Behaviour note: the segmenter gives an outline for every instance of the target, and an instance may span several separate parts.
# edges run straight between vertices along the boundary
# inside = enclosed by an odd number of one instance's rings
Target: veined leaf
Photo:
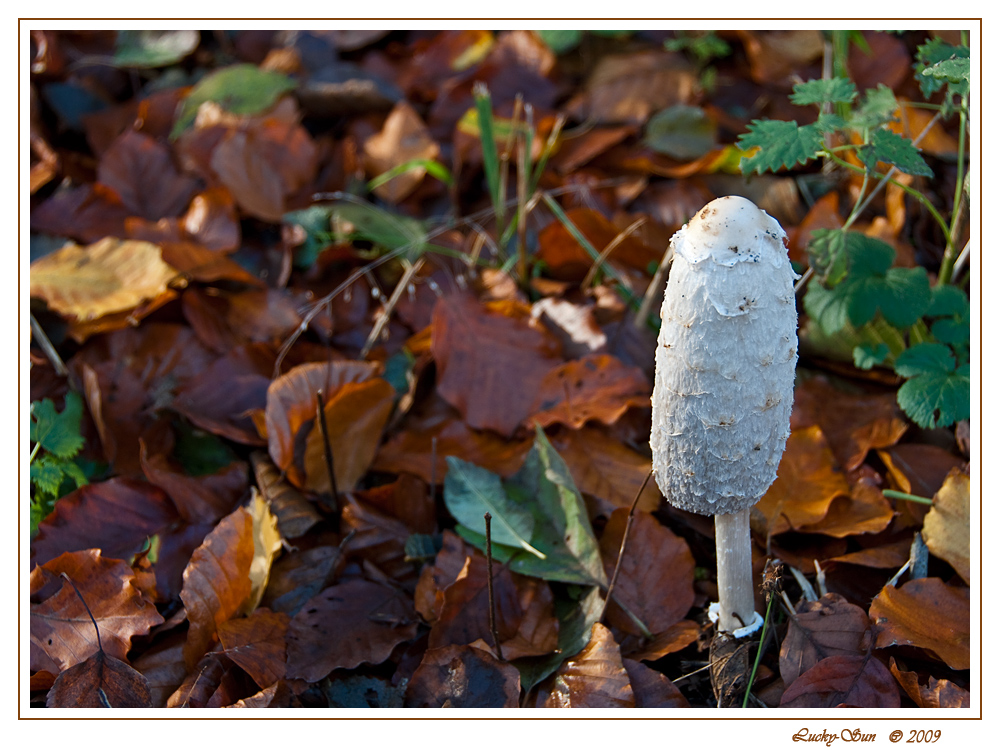
[[[885,361],[890,352],[888,345],[881,342],[877,344],[863,344],[856,346],[853,353],[855,366],[863,370],[869,370],[873,367],[880,364]]]
[[[750,123],[749,132],[739,136],[739,146],[745,150],[754,147],[759,147],[759,151],[741,161],[741,168],[744,174],[755,172],[775,171],[781,168],[788,168],[809,162],[823,146],[822,132],[816,124],[800,126],[794,121],[766,120],[755,120]]]
[[[859,156],[869,170],[874,171],[878,162],[882,162],[893,165],[903,172],[915,175],[932,177],[933,173],[912,141],[886,129],[879,129],[874,132],[870,144],[859,149]]]
[[[793,104],[800,105],[831,103],[850,103],[857,97],[857,90],[853,82],[840,76],[828,79],[820,79],[803,82],[795,85],[790,100]]]
[[[82,400],[77,392],[69,391],[66,395],[64,408],[61,413],[57,412],[52,401],[48,398],[32,404],[31,411],[30,440],[41,444],[42,448],[51,454],[61,458],[72,458],[83,448],[84,440],[80,433],[80,426],[82,414]]]
[[[876,88],[866,90],[864,99],[855,112],[850,124],[856,130],[880,127],[894,119],[894,115],[899,106],[892,89],[881,83]]]

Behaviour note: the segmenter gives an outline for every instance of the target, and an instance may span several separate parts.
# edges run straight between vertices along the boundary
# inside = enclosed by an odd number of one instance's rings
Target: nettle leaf
[[[793,104],[800,105],[831,103],[850,103],[857,97],[856,85],[847,78],[839,77],[829,79],[811,80],[795,85],[790,100]]]
[[[919,85],[924,96],[928,97],[947,83],[952,85],[952,92],[960,94],[967,92],[969,75],[968,63],[952,63],[942,68],[937,68],[938,65],[949,61],[968,60],[970,56],[969,47],[946,44],[941,38],[936,38],[918,47],[914,68]]]
[[[816,157],[817,152],[823,148],[823,135],[817,124],[800,126],[794,121],[766,120],[753,120],[748,127],[749,132],[739,136],[739,146],[745,150],[759,146],[759,150],[751,156],[742,158],[740,165],[743,173],[748,174],[753,172],[776,171],[781,168],[790,168],[800,164],[805,164]]]
[[[933,172],[924,160],[917,148],[913,145],[912,141],[886,129],[879,129],[873,133],[871,143],[859,149],[859,155],[869,170],[874,171],[878,162],[882,162],[893,165],[905,173],[914,175],[932,177]]]
[[[83,448],[84,440],[80,432],[80,426],[82,415],[82,400],[77,392],[69,391],[66,395],[64,408],[61,413],[57,412],[52,401],[48,398],[32,404],[30,414],[31,419],[30,432],[30,439],[40,444],[45,451],[62,458],[72,458]]]
[[[864,370],[869,370],[885,361],[890,352],[889,346],[883,342],[876,345],[870,344],[863,344],[856,347],[853,352],[854,363],[857,368]]]
[[[949,347],[936,343],[922,343],[910,348],[897,358],[895,367],[897,374],[909,378],[897,392],[897,402],[914,422],[924,428],[944,427],[969,417],[971,409],[970,384],[970,365],[966,363],[956,368],[955,359]]]
[[[55,496],[64,477],[64,473],[60,464],[65,460],[49,455],[42,455],[30,464],[30,478],[37,490],[49,496]]]
[[[891,88],[881,83],[876,88],[866,90],[864,98],[855,112],[850,124],[855,130],[861,130],[881,127],[895,119],[895,113],[898,108],[898,103]]]

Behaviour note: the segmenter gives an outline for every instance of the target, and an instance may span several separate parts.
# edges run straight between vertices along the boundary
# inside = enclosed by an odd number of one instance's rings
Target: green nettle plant
[[[30,439],[34,443],[29,461],[32,490],[30,509],[30,525],[32,538],[36,534],[39,522],[53,510],[56,501],[74,488],[87,484],[87,476],[74,459],[83,447],[84,441],[80,431],[83,402],[77,393],[71,391],[67,393],[63,412],[58,412],[50,399],[33,402],[30,411]]]
[[[923,428],[944,427],[970,416],[970,312],[968,298],[957,283],[955,264],[961,250],[957,245],[969,189],[965,153],[968,136],[969,88],[969,46],[955,46],[934,38],[918,48],[914,70],[925,98],[940,93],[941,103],[913,105],[937,110],[933,121],[958,116],[959,130],[956,185],[948,222],[921,191],[892,179],[896,172],[927,178],[935,176],[913,141],[888,128],[899,106],[891,90],[882,84],[859,97],[855,84],[843,76],[796,84],[789,99],[796,105],[820,107],[816,121],[803,126],[794,121],[754,120],[738,145],[753,152],[740,162],[744,174],[793,168],[820,158],[863,176],[862,188],[851,213],[840,229],[814,230],[807,248],[811,269],[803,305],[828,350],[850,352],[855,365],[864,370],[882,364],[906,380],[898,391],[897,402],[914,422]],[[936,284],[932,286],[925,268],[892,268],[895,250],[884,242],[850,229],[877,191],[890,182],[900,187],[931,215],[944,236],[945,248]],[[862,167],[844,158],[852,153]]]

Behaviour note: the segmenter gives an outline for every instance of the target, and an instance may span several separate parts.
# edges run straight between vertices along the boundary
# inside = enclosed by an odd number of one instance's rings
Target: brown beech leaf
[[[220,252],[230,252],[239,248],[241,240],[241,232],[235,204],[231,195],[223,188],[215,187],[195,196],[182,219],[182,225],[185,231],[202,245],[210,250]]]
[[[697,640],[699,633],[699,627],[696,622],[689,620],[680,620],[665,631],[655,636],[653,640],[647,642],[644,638],[627,635],[622,644],[622,650],[623,654],[634,660],[647,661],[655,661],[670,653],[674,653],[683,649]]]
[[[250,567],[254,556],[253,521],[250,513],[242,508],[238,508],[224,518],[194,552],[183,574],[183,586],[180,597],[185,606],[190,625],[184,653],[187,664],[191,669],[209,649],[216,635],[218,626],[233,617],[251,595]]]
[[[148,538],[162,530],[177,520],[177,513],[172,503],[163,491],[153,485],[123,477],[116,477],[109,480],[85,485],[60,499],[53,512],[40,523],[38,533],[31,543],[32,562],[42,564],[64,553],[98,547],[110,558],[129,559],[142,548]]]
[[[833,500],[827,513],[823,520],[815,524],[802,526],[799,530],[805,533],[819,533],[840,538],[866,533],[877,533],[886,529],[894,517],[894,511],[891,504],[881,491],[882,479],[874,469],[864,464],[849,474],[850,497],[840,495]]]
[[[278,528],[283,538],[292,539],[300,537],[322,519],[315,507],[304,496],[282,477],[280,472],[264,451],[254,451],[250,457],[258,487],[263,496],[269,502],[271,510],[277,518]]]
[[[66,317],[88,321],[113,313],[133,310],[145,302],[175,295],[167,286],[177,275],[177,271],[163,262],[159,247],[151,243],[107,237],[85,247],[72,243],[30,264],[31,296],[43,299],[51,309]]]
[[[877,452],[886,466],[891,483],[901,491],[930,499],[941,488],[948,475],[953,469],[962,467],[965,463],[961,458],[942,448],[931,444],[907,443]]]
[[[101,632],[100,642],[107,656],[125,661],[133,636],[147,634],[151,628],[165,621],[153,605],[145,599],[133,584],[134,574],[131,567],[123,561],[100,557],[100,550],[91,549],[75,552],[68,552],[32,570],[30,581],[32,598],[31,617],[32,670],[36,669],[36,648],[61,671],[80,663],[98,651],[97,637],[88,607]],[[75,583],[80,592],[79,597],[71,584],[59,576],[64,573]]]
[[[934,505],[924,519],[922,535],[929,551],[934,555],[948,562],[968,585],[970,581],[970,476],[956,469],[952,469],[941,488],[934,497]]]
[[[190,241],[178,241],[162,238],[155,238],[151,232],[145,232],[135,226],[131,226],[127,229],[130,238],[147,240],[159,245],[164,262],[174,268],[186,278],[205,283],[224,281],[237,282],[251,286],[262,286],[262,281],[237,263],[218,252]]]
[[[268,390],[274,366],[275,353],[268,347],[256,344],[239,347],[227,352],[178,389],[173,408],[199,427],[213,434],[249,445],[266,445],[266,440],[260,436],[249,414],[255,410],[262,410],[266,407]]]
[[[338,490],[342,492],[351,490],[368,470],[376,451],[383,427],[393,407],[394,388],[376,375],[373,366],[362,362],[341,362],[301,364],[273,382],[268,389],[266,416],[269,452],[276,465],[285,472],[294,485],[315,492],[331,492],[330,484],[324,455],[325,451],[321,428],[316,422],[316,393],[322,389],[326,399],[324,406]]]
[[[405,559],[405,544],[411,533],[402,522],[387,515],[367,504],[348,495],[341,514],[341,531],[351,536],[342,546],[344,552],[352,558],[357,557],[372,563],[388,576],[401,580],[414,574],[414,566]]]
[[[218,352],[224,352],[237,346],[253,342],[275,343],[285,340],[300,324],[302,319],[298,312],[299,302],[294,294],[284,289],[252,289],[232,292],[214,289],[204,291],[194,288],[186,291],[182,298],[184,314],[202,341]]]
[[[156,644],[133,661],[133,667],[145,677],[150,691],[152,708],[164,708],[169,698],[184,681],[188,673],[183,654],[185,639],[185,633],[175,633],[170,635],[166,641]]]
[[[890,671],[912,700],[916,703],[918,708],[969,708],[971,700],[969,692],[950,681],[944,679],[938,680],[932,676],[928,678],[926,686],[920,685],[918,673],[902,670],[898,667],[894,658],[890,657]]]
[[[857,395],[846,393],[832,386],[823,377],[812,377],[796,389],[792,420],[792,430],[813,425],[819,425],[843,471],[851,471],[861,464],[869,450],[894,446],[910,426],[897,404],[894,393],[867,395]]]
[[[612,425],[630,406],[649,407],[651,388],[641,370],[624,364],[609,354],[595,354],[557,366],[544,377],[540,385],[534,412],[525,421],[526,426],[536,423],[545,428],[557,422],[578,430],[591,418]]]
[[[365,167],[369,177],[374,178],[411,160],[432,160],[438,157],[440,148],[417,113],[404,98],[396,103],[383,125],[382,130],[366,140],[363,147]],[[398,203],[414,191],[426,174],[424,167],[414,167],[373,189],[377,196],[391,203]]]
[[[285,637],[290,619],[286,614],[272,612],[266,608],[256,610],[247,617],[230,620],[219,626],[218,633],[224,654],[245,670],[262,689],[271,686],[285,675],[286,649]]]
[[[507,440],[490,431],[473,430],[456,416],[454,410],[451,414],[424,421],[409,421],[380,447],[372,468],[378,471],[413,474],[429,484],[433,480],[441,484],[447,472],[446,456],[454,456],[481,466],[504,476],[509,476],[519,469],[532,445],[532,440]],[[432,471],[432,460],[435,456],[433,448],[436,439],[436,465]]]
[[[818,523],[825,517],[833,500],[840,495],[849,495],[850,491],[845,475],[837,470],[835,459],[820,428],[814,426],[792,431],[779,465],[776,480],[755,507],[767,519],[769,534],[776,534]]]
[[[566,463],[577,486],[581,492],[598,498],[608,504],[607,513],[616,508],[629,508],[650,470],[650,459],[630,449],[602,428],[594,426],[586,426],[578,430],[564,430],[552,436],[551,443]],[[648,482],[636,508],[649,512],[656,510],[660,501],[660,495],[654,482]]]
[[[384,584],[355,579],[330,587],[308,601],[292,620],[287,631],[287,678],[317,682],[335,669],[352,669],[363,663],[377,665],[386,660],[395,646],[413,638],[417,631],[417,623],[411,601],[394,588]]]
[[[830,558],[827,562],[838,562],[880,569],[892,569],[897,570],[909,559],[912,542],[912,538],[905,538],[893,543],[868,548]]]
[[[581,282],[594,264],[594,259],[577,241],[561,221],[553,220],[539,235],[538,258],[547,264],[547,273],[553,278],[566,281]],[[573,208],[566,212],[567,217],[586,238],[599,254],[619,235],[620,230],[600,213],[590,208]],[[662,259],[663,251],[648,246],[634,235],[629,235],[620,241],[607,258],[609,262],[645,272],[651,263],[656,264]]]
[[[869,613],[874,625],[876,648],[885,648],[895,645],[914,646],[929,650],[953,669],[970,669],[970,592],[968,588],[949,586],[936,577],[910,580],[899,588],[886,585],[872,602]]]
[[[355,496],[371,506],[404,523],[407,529],[413,533],[432,534],[436,529],[436,509],[434,500],[427,485],[421,479],[409,474],[400,474],[393,483],[355,492]]]
[[[207,707],[212,696],[220,684],[227,667],[230,663],[228,659],[220,658],[217,654],[209,653],[199,660],[193,669],[189,671],[183,682],[168,698],[166,704],[166,708],[202,708]]]
[[[765,31],[737,31],[750,64],[750,74],[755,82],[765,84],[785,84],[788,76],[823,55],[823,38],[821,32],[803,29],[799,30]]]
[[[852,656],[866,653],[870,645],[869,623],[867,614],[859,607],[850,603],[839,594],[826,593],[817,601],[803,601],[798,605],[796,616],[790,619],[787,632],[781,646],[779,665],[782,679],[786,685],[790,685],[801,675],[828,656]]]
[[[641,620],[652,634],[661,634],[683,619],[694,603],[694,559],[686,542],[645,512],[636,510],[612,600],[607,609],[607,619],[613,626],[626,633],[640,634],[639,627],[619,604]],[[610,580],[616,566],[629,511],[621,507],[612,513],[601,537],[600,548],[606,574]]]
[[[260,691],[252,696],[242,699],[226,707],[227,708],[289,708],[293,705],[294,694],[286,681],[281,680]]]
[[[548,333],[529,324],[530,308],[520,303],[505,301],[483,305],[466,295],[450,295],[439,300],[433,312],[431,349],[437,366],[437,389],[439,394],[460,412],[468,425],[476,429],[490,429],[509,437],[532,411],[536,393],[547,373],[561,361],[558,342]]]
[[[96,242],[104,238],[124,236],[124,223],[129,213],[115,191],[98,183],[94,183],[58,191],[31,212],[31,230],[58,236],[70,237],[83,242]]]
[[[144,676],[124,662],[108,655],[103,651],[97,651],[84,661],[65,670],[56,679],[46,698],[46,708],[148,708],[152,706],[149,686]]]
[[[901,705],[898,687],[890,672],[880,661],[870,655],[833,655],[822,660],[805,672],[786,688],[779,705],[784,708],[834,708],[840,706],[863,708],[897,708]]]
[[[634,694],[636,708],[689,708],[690,704],[681,692],[666,675],[642,664],[641,662],[626,658],[622,660]]]
[[[432,564],[424,567],[417,585],[415,595],[415,608],[427,622],[433,624],[440,616],[444,603],[444,591],[455,582],[465,569],[466,561],[475,555],[475,549],[450,530],[445,530],[442,536],[442,546]]]
[[[552,686],[544,704],[546,708],[632,708],[637,705],[628,674],[623,664],[619,649],[609,630],[599,623],[595,623],[592,628],[590,641],[582,651],[562,665],[553,677]]]
[[[428,649],[406,688],[405,706],[417,708],[517,708],[520,690],[520,678],[517,668],[511,664],[498,661],[481,640],[473,645],[457,645]]]
[[[192,177],[180,174],[172,161],[169,149],[155,139],[132,130],[127,130],[113,142],[102,155],[97,168],[97,178],[99,182],[112,188],[117,192],[126,208],[134,215],[154,221],[164,217],[172,217],[181,214],[190,202],[198,186],[198,181]]]
[[[330,585],[336,578],[344,566],[344,559],[340,548],[331,546],[318,546],[304,550],[295,550],[282,556],[273,566],[262,604],[275,611],[284,612],[293,617],[305,602]]]

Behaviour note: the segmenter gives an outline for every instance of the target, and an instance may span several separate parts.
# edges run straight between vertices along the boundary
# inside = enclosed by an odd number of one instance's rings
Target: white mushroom
[[[673,506],[715,518],[719,592],[719,629],[740,636],[762,618],[754,610],[749,512],[773,482],[789,431],[797,351],[797,319],[793,284],[795,279],[784,244],[785,234],[776,220],[743,197],[731,196],[713,200],[672,237],[673,261],[661,313],[652,404],[651,444],[655,477],[663,495]]]

